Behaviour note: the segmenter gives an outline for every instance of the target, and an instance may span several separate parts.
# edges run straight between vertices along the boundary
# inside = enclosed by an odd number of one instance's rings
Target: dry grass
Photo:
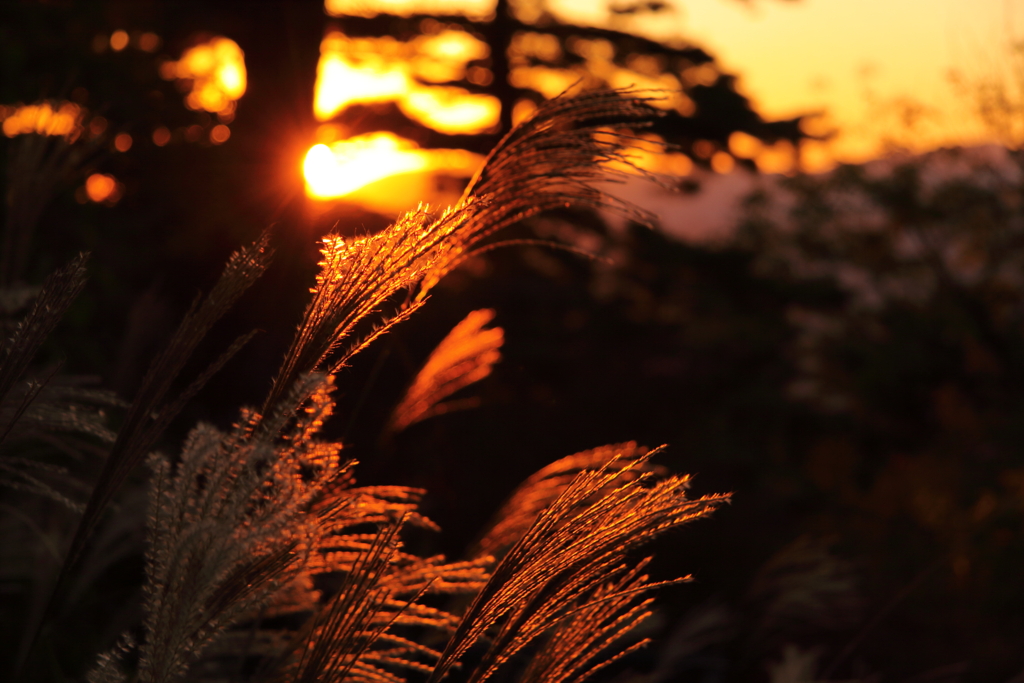
[[[553,100],[501,141],[458,205],[439,212],[423,206],[381,232],[352,240],[334,234],[323,238],[321,267],[302,321],[260,409],[243,409],[230,431],[202,424],[193,429],[178,455],[150,453],[160,433],[201,385],[247,339],[245,335],[177,397],[170,392],[200,338],[267,266],[267,235],[234,255],[212,293],[195,304],[153,365],[127,415],[89,499],[45,613],[29,628],[44,631],[55,618],[84,550],[129,474],[147,456],[152,473],[148,508],[144,618],[137,643],[130,635],[98,660],[91,681],[267,680],[402,683],[410,677],[435,683],[455,673],[473,683],[486,681],[517,657],[527,658],[521,679],[530,683],[579,682],[643,644],[623,637],[650,614],[652,583],[633,552],[652,538],[715,510],[728,496],[687,497],[688,477],[667,475],[650,462],[653,453],[632,444],[604,447],[562,459],[534,475],[506,504],[470,559],[455,561],[406,553],[401,542],[404,528],[437,528],[416,509],[425,492],[405,487],[358,487],[342,444],[320,437],[334,410],[334,376],[361,350],[422,307],[436,283],[503,227],[541,211],[566,204],[617,208],[641,219],[641,212],[608,198],[588,183],[607,174],[603,164],[623,161],[633,138],[613,132],[612,124],[642,125],[657,113],[638,95],[603,92]],[[412,384],[390,423],[395,431],[457,405],[449,396],[487,375],[500,357],[503,330],[486,327],[494,313],[475,310],[441,343]],[[9,390],[23,374],[36,342],[60,315],[62,303],[40,318],[34,308],[0,369],[0,389]],[[43,289],[42,302],[55,287],[61,303],[79,287],[82,265],[76,262]]]

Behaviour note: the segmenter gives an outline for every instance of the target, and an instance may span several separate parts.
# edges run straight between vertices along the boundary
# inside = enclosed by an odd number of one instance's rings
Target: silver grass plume
[[[417,504],[425,491],[395,486],[355,487],[349,473],[338,479],[311,509],[319,524],[313,549],[295,580],[278,593],[262,615],[266,618],[314,613],[298,635],[257,629],[256,636],[266,645],[250,654],[272,658],[281,680],[325,680],[344,672],[349,679],[373,683],[401,683],[403,670],[429,672],[440,653],[401,634],[405,630],[429,628],[442,636],[450,635],[459,621],[455,614],[421,603],[420,598],[429,595],[474,594],[486,583],[493,560],[488,557],[459,562],[447,562],[443,556],[421,557],[404,552],[398,536],[408,524],[438,531],[435,524],[417,512]],[[342,581],[327,598],[314,587],[317,576],[338,576]],[[240,631],[226,636],[240,641],[247,636]],[[329,515],[319,514],[324,508],[334,511]]]
[[[4,402],[10,392],[22,377],[44,341],[63,316],[84,285],[86,254],[81,254],[65,267],[51,274],[43,284],[27,316],[17,326],[10,338],[4,341],[3,358],[0,362],[0,403]],[[5,435],[35,394],[30,392],[20,403],[19,409],[0,428],[0,434]]]
[[[471,312],[447,334],[430,355],[414,379],[389,420],[389,431],[398,432],[415,423],[436,415],[475,405],[473,400],[446,401],[452,394],[490,375],[493,367],[501,358],[500,349],[504,342],[504,333],[501,327],[484,328],[496,315],[490,308]]]
[[[24,319],[15,324],[3,348],[0,364],[0,444],[10,447],[13,442],[30,442],[45,445],[79,460],[85,449],[94,453],[101,449],[88,438],[110,445],[114,440],[114,434],[106,424],[105,409],[124,405],[112,392],[81,387],[84,378],[58,376],[59,365],[43,371],[29,369],[39,349],[77,297],[85,283],[87,254],[81,254],[65,267],[51,274],[38,290]],[[80,510],[83,505],[69,497],[68,486],[81,488],[85,485],[71,476],[67,468],[29,455],[6,452],[0,454],[0,485],[36,493],[57,501],[72,509]],[[55,479],[64,479],[65,486],[55,485]],[[83,442],[76,437],[88,437]]]
[[[620,477],[611,481],[609,485],[614,486],[645,473],[664,474],[664,468],[652,463],[646,456],[649,450],[632,442],[599,447],[564,457],[548,465],[532,475],[515,489],[507,501],[502,506],[477,545],[474,556],[491,555],[502,557],[526,532],[533,524],[539,515],[559,497],[581,472],[599,470],[606,467],[619,467]]]
[[[197,297],[163,351],[154,359],[125,417],[86,504],[50,594],[46,607],[27,628],[27,644],[20,654],[16,669],[21,673],[38,648],[41,636],[48,627],[68,589],[70,578],[104,512],[129,475],[142,461],[171,421],[212,376],[251,338],[252,334],[243,335],[176,397],[168,399],[168,394],[194,350],[212,327],[266,268],[271,254],[267,247],[270,233],[264,232],[254,243],[233,253],[220,277],[207,297]],[[4,384],[0,377],[0,390]]]
[[[282,403],[292,406],[299,396],[308,396],[297,417],[278,412],[265,420],[249,410],[230,434],[202,424],[191,433],[177,462],[155,453],[150,459],[154,472],[148,527],[145,637],[140,647],[139,682],[182,681],[205,654],[235,656],[242,651],[276,664],[277,671],[295,681],[342,668],[357,680],[397,683],[405,679],[390,670],[429,670],[440,653],[401,635],[400,629],[428,627],[450,635],[458,621],[457,616],[419,602],[420,596],[477,592],[486,582],[491,558],[449,563],[441,556],[422,558],[401,551],[398,534],[406,523],[436,529],[431,521],[415,512],[422,490],[390,486],[354,487],[350,462],[341,462],[341,444],[319,441],[318,432],[333,410],[333,378],[310,374]],[[230,630],[237,625],[261,618],[314,615],[298,633],[264,628]],[[120,680],[122,659],[109,654],[91,675],[94,680]],[[326,603],[314,580],[324,573],[342,577],[341,586]]]
[[[230,434],[204,424],[192,431],[177,463],[157,453],[149,458],[154,471],[148,525],[145,640],[140,649],[139,681],[144,683],[182,680],[191,664],[221,632],[262,605],[301,570],[319,531],[316,515],[309,514],[312,504],[328,485],[352,465],[340,461],[341,444],[318,441],[315,434],[332,409],[331,379],[314,377],[294,392],[311,396],[286,432],[281,445],[254,438],[255,413],[246,413]],[[330,508],[320,512],[329,517]]]
[[[399,519],[373,537],[372,541],[345,573],[344,580],[334,599],[313,621],[311,633],[304,639],[296,667],[286,678],[297,683],[314,683],[324,680],[344,680],[355,670],[357,679],[372,675],[372,666],[360,661],[363,654],[372,646],[389,624],[374,624],[374,618],[383,608],[389,597],[388,592],[380,585],[381,579],[398,547],[398,536],[402,523]]]
[[[605,583],[595,590],[588,602],[563,618],[551,632],[543,638],[544,642],[532,658],[518,683],[580,683],[650,642],[647,638],[640,639],[624,647],[620,647],[623,639],[652,614],[650,607],[654,600],[650,595],[651,585],[648,578],[642,571],[650,561],[648,557],[622,575]]]
[[[42,495],[80,512],[84,507],[80,501],[90,487],[67,466],[42,459],[41,455],[49,453],[62,456],[67,463],[101,459],[117,436],[107,425],[107,409],[126,406],[113,392],[81,386],[87,378],[61,376],[52,371],[38,377],[20,382],[9,395],[9,402],[0,405],[0,421],[12,420],[4,445],[19,450],[0,454],[0,471],[5,475],[0,484]],[[16,418],[10,414],[24,403],[29,403]],[[68,489],[79,489],[74,494]]]
[[[7,160],[6,212],[0,252],[0,288],[17,287],[21,282],[31,254],[32,238],[39,220],[47,205],[62,187],[80,175],[89,162],[95,159],[109,142],[109,137],[105,135],[82,138],[83,122],[87,112],[76,104],[52,102],[53,109],[74,111],[74,120],[65,134],[58,134],[44,126],[28,134],[19,134],[11,143]],[[38,103],[44,106],[52,103]]]
[[[432,521],[418,513],[417,508],[425,490],[399,486],[379,486],[357,487],[350,471],[335,481],[309,511],[318,517],[320,530],[315,547],[293,585],[278,594],[265,613],[270,616],[314,610],[323,595],[313,587],[315,577],[327,574],[347,574],[365,560],[366,553],[371,552],[383,534],[400,519],[402,528],[413,526],[434,531],[441,531]],[[405,595],[419,590],[429,583],[432,593],[463,592],[479,588],[487,576],[485,570],[491,563],[490,558],[447,564],[442,556],[423,558],[396,550],[390,556],[390,566],[381,579],[391,592]],[[444,625],[454,618],[445,614]],[[376,531],[366,531],[370,524]],[[321,513],[330,510],[329,516]]]
[[[320,612],[303,644],[294,669],[286,669],[284,679],[291,681],[351,680],[361,683],[403,683],[405,672],[414,670],[428,675],[441,652],[401,634],[403,627],[429,628],[449,636],[459,619],[448,612],[420,603],[420,598],[429,594],[453,594],[479,591],[488,577],[485,567],[490,560],[446,563],[443,557],[420,558],[402,553],[398,536],[405,520],[399,517],[364,540],[364,547],[343,570],[343,581],[337,593]]]
[[[429,674],[441,653],[403,634],[403,630],[428,628],[443,636],[450,636],[458,623],[458,617],[444,610],[423,604],[421,598],[428,595],[474,594],[485,585],[492,561],[490,557],[450,563],[442,556],[423,558],[402,552],[398,536],[406,519],[402,517],[381,526],[379,532],[330,541],[334,550],[324,555],[330,569],[341,574],[344,580],[337,593],[321,610],[304,642],[297,667],[287,679],[297,681],[341,680],[341,676],[363,683],[401,683],[407,670]]]
[[[167,398],[172,386],[196,348],[212,327],[265,270],[273,253],[268,249],[269,232],[264,232],[254,243],[238,250],[231,255],[220,277],[208,295],[196,298],[166,346],[151,364],[127,413],[88,502],[62,569],[62,581],[78,560],[101,515],[129,475],[148,454],[160,435],[184,406],[206,383],[251,337],[252,333],[241,336],[216,360],[175,397]]]
[[[56,368],[44,377],[27,378],[30,365],[47,337],[56,326],[84,286],[86,254],[81,254],[69,264],[50,275],[44,282],[25,318],[19,322],[4,343],[0,363],[0,444],[27,424],[33,424],[37,427],[55,427],[94,433],[102,437],[108,434],[102,424],[88,418],[75,421],[65,406],[61,408],[52,401],[39,401],[55,373]],[[73,508],[79,506],[47,481],[48,476],[66,474],[63,468],[29,458],[4,454],[0,458],[0,485],[31,491],[49,497]],[[51,389],[49,398],[55,398]]]
[[[331,234],[323,239],[321,268],[310,303],[262,409],[267,413],[303,373],[318,371],[334,374],[346,364],[355,354],[417,310],[441,278],[477,251],[482,241],[511,224],[550,209],[571,206],[614,209],[647,223],[652,217],[632,204],[613,198],[592,185],[596,181],[606,181],[623,172],[612,170],[613,165],[632,167],[628,152],[635,138],[617,131],[615,126],[640,127],[661,114],[648,104],[653,99],[628,91],[599,91],[549,101],[502,139],[456,205],[438,213],[423,205],[376,234],[353,239]],[[411,293],[405,304],[390,310],[385,310],[400,291]],[[360,336],[356,334],[359,323],[372,323],[371,329]]]
[[[646,614],[646,592],[655,587],[628,555],[633,548],[669,529],[705,515],[729,497],[685,498],[688,477],[655,478],[648,456],[633,452],[599,466],[581,466],[568,483],[544,476],[536,489],[555,493],[490,575],[490,555],[451,564],[440,557],[420,558],[402,551],[399,536],[405,524],[432,525],[414,511],[421,492],[397,487],[354,487],[349,467],[338,459],[340,444],[320,443],[315,436],[333,405],[324,384],[360,350],[418,309],[441,277],[481,248],[481,242],[512,222],[565,204],[617,208],[643,220],[644,213],[599,192],[590,182],[608,179],[607,163],[626,163],[632,139],[609,126],[640,124],[658,114],[636,94],[603,92],[549,102],[503,139],[458,205],[438,214],[423,206],[377,234],[348,240],[334,234],[323,239],[321,268],[306,312],[260,412],[248,411],[228,435],[206,426],[195,429],[179,463],[154,455],[155,481],[147,578],[147,614],[138,681],[173,681],[188,675],[191,662],[233,635],[232,626],[259,622],[260,613],[313,613],[296,634],[265,634],[259,640],[269,676],[314,681],[350,678],[361,683],[401,683],[407,670],[420,671],[438,683],[474,644],[490,640],[483,662],[470,674],[470,683],[481,683],[529,644],[546,637],[531,675],[538,680],[563,681],[595,671],[608,646]],[[477,593],[462,618],[420,602],[428,593]],[[403,629],[425,626],[452,634],[442,652],[404,635]],[[559,668],[545,663],[569,646],[579,656]],[[110,657],[94,677],[118,680],[116,658]],[[321,594],[316,577],[340,576],[333,593]],[[585,622],[591,630],[582,640],[566,628]]]
[[[625,471],[643,467],[654,451],[623,467],[615,459],[597,471],[581,471],[497,565],[489,582],[471,604],[428,682],[437,683],[455,666],[470,647],[490,635],[490,644],[482,661],[470,675],[469,683],[484,682],[522,649],[574,615],[606,602],[618,600],[623,614],[632,609],[630,601],[619,599],[644,593],[660,584],[647,583],[645,579],[623,579],[637,572],[637,565],[629,560],[630,551],[670,529],[706,515],[730,498],[726,495],[712,495],[693,500],[686,498],[689,476],[670,476],[655,482],[653,473],[643,472],[612,487]]]

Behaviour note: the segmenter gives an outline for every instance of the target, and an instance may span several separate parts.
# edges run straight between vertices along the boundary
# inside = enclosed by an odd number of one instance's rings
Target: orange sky
[[[685,40],[704,47],[717,58],[722,69],[738,76],[738,88],[768,120],[822,111],[821,115],[808,121],[809,134],[834,134],[828,141],[803,143],[800,157],[805,171],[830,169],[837,161],[862,162],[898,148],[921,152],[943,146],[997,142],[1024,143],[1024,92],[1024,46],[1017,54],[1018,77],[1011,91],[1013,128],[1000,139],[976,114],[977,97],[951,83],[950,74],[957,70],[966,84],[997,76],[1009,84],[1011,45],[1015,37],[1024,36],[1024,0],[669,0],[668,11],[614,18],[606,0],[545,0],[552,12],[565,20],[643,34],[667,42]],[[497,121],[497,101],[450,84],[464,77],[473,80],[472,60],[486,56],[487,46],[464,32],[438,26],[413,41],[401,42],[389,37],[353,39],[334,29],[322,40],[315,107],[318,119],[325,122],[303,165],[310,197],[357,199],[357,192],[388,200],[377,209],[401,210],[392,204],[409,193],[381,190],[383,179],[419,182],[440,171],[462,178],[480,161],[452,150],[421,150],[413,143],[386,132],[350,138],[344,128],[329,122],[352,102],[393,101],[410,117],[440,132],[477,132],[493,128]],[[370,13],[378,4],[396,12],[396,4],[422,11],[440,0],[326,0],[329,13]],[[776,173],[792,168],[792,148],[743,151],[743,140],[730,140],[732,153],[755,158],[760,169]],[[493,0],[443,0],[453,7],[467,5],[479,14],[494,6]],[[733,167],[733,158],[721,152],[712,159],[714,170],[724,173]],[[656,84],[622,82],[618,86],[660,87]]]
[[[993,141],[974,113],[971,99],[957,93],[947,78],[953,67],[972,79],[989,75],[1004,67],[1009,39],[1024,37],[1024,0],[748,0],[669,0],[674,9],[653,21],[628,20],[615,27],[641,31],[665,40],[682,35],[709,49],[727,71],[740,75],[740,89],[767,118],[779,118],[820,109],[829,111],[823,127],[839,128],[840,133],[820,154],[848,161],[860,161],[882,153],[886,137],[918,151],[945,145]],[[549,0],[557,12],[588,23],[607,23],[606,3],[575,0]],[[903,113],[910,102],[924,107],[912,135],[903,124]]]

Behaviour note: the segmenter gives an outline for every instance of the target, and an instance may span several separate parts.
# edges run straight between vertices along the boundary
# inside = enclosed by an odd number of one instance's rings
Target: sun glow
[[[317,144],[308,151],[303,166],[304,173],[310,193],[313,197],[326,198],[344,196],[366,185],[391,175],[424,170],[427,160],[406,142],[391,133],[381,132],[353,138],[335,143],[330,147],[324,144]]]
[[[331,199],[347,196],[378,181],[397,175],[436,171],[443,171],[453,175],[469,176],[481,161],[481,156],[467,151],[454,149],[420,149],[413,143],[389,132],[376,132],[335,142],[329,145],[321,143],[313,146],[304,157],[303,170],[308,195],[317,199]]]
[[[494,15],[496,0],[325,0],[325,11],[332,16],[356,16],[372,18],[382,13],[406,17],[416,15],[461,15],[476,21],[487,20]]]
[[[411,92],[403,100],[401,106],[403,112],[427,126],[439,132],[450,135],[461,134],[479,134],[492,129],[498,124],[500,113],[500,103],[496,97],[473,95],[464,89],[455,87],[435,87],[428,89],[418,89]]]
[[[500,118],[500,101],[493,96],[475,93],[452,83],[468,79],[471,62],[488,58],[490,51],[487,44],[465,31],[442,28],[403,42],[389,36],[352,38],[338,31],[330,31],[322,42],[314,99],[314,114],[319,121],[330,121],[354,105],[392,103],[409,119],[443,134],[479,134],[496,129]],[[390,132],[374,132],[345,139],[341,127],[331,123],[321,127],[320,141],[307,152],[303,165],[307,195],[318,200],[343,197],[386,212],[404,210],[404,198],[437,190],[430,178],[434,174],[457,178],[470,176],[482,160],[480,155],[457,149],[421,149],[416,143]],[[476,78],[486,69],[473,65]]]
[[[191,90],[186,97],[186,105],[193,110],[203,110],[214,113],[228,114],[234,111],[235,103],[246,92],[247,76],[243,52],[235,41],[224,37],[216,37],[205,43],[190,48],[183,53],[180,60],[165,62],[161,68],[161,75],[168,80],[188,80],[192,82]]]
[[[440,132],[450,134],[479,134],[493,129],[499,122],[500,104],[494,96],[472,93],[462,87],[431,85],[464,79],[469,62],[488,57],[489,47],[467,32],[446,30],[437,34],[421,36],[411,41],[402,42],[388,36],[377,38],[351,38],[338,31],[329,32],[322,42],[314,100],[314,112],[318,120],[326,122],[354,104],[395,103],[407,117]]]

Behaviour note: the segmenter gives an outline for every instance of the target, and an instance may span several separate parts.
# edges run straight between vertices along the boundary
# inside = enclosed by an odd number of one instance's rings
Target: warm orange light
[[[79,105],[65,101],[56,110],[48,101],[38,104],[27,105],[4,109],[3,124],[3,132],[8,137],[32,133],[51,136],[63,136],[73,140],[82,132],[81,121],[84,112]]]
[[[692,147],[695,155],[703,159],[710,159],[716,150],[715,144],[709,140],[700,139],[694,142]]]
[[[303,168],[309,194],[317,198],[328,198],[344,196],[368,184],[392,175],[422,170],[426,167],[426,160],[413,144],[387,132],[378,132],[334,143],[331,147],[321,143],[313,146],[306,155]]]
[[[675,152],[669,152],[665,141],[658,135],[651,133],[647,133],[637,136],[626,157],[628,164],[616,161],[605,162],[605,167],[620,173],[636,173],[638,169],[643,172],[682,177],[692,172],[693,168],[693,162],[687,155]],[[728,159],[726,163],[733,162],[732,158],[725,154]]]
[[[221,144],[225,142],[230,138],[231,132],[228,126],[222,124],[218,124],[212,128],[209,135],[210,141],[214,144]]]
[[[332,143],[314,145],[305,156],[303,170],[308,195],[319,200],[343,197],[377,181],[396,175],[437,170],[442,170],[453,174],[469,176],[481,162],[480,156],[464,150],[444,149],[421,150],[415,143],[388,132],[375,132]]]
[[[500,114],[500,101],[495,97],[471,94],[464,89],[455,87],[435,87],[428,89],[419,89],[409,93],[399,105],[403,112],[427,126],[439,132],[447,134],[477,134],[490,130],[498,125]]]
[[[472,20],[480,21],[488,19],[493,16],[497,0],[325,0],[325,11],[332,16],[358,16],[371,18],[383,13],[399,16],[427,15],[444,16],[462,15]]]
[[[360,58],[355,57],[358,46],[340,34],[332,33],[321,43],[321,56],[318,67],[314,99],[314,112],[318,120],[326,121],[353,104],[394,101],[400,99],[409,88],[409,77],[401,65],[369,51]]]
[[[89,123],[89,132],[94,136],[102,135],[105,131],[108,125],[108,121],[102,116],[94,116]]]
[[[827,141],[809,140],[805,140],[800,143],[800,155],[801,171],[808,173],[818,173],[826,171],[835,166],[835,161],[834,154]]]
[[[411,57],[412,70],[419,79],[437,83],[459,80],[466,75],[466,66],[470,61],[486,59],[491,53],[488,45],[464,31],[444,30],[436,34],[421,36],[411,41],[410,45],[414,53]]]
[[[589,89],[598,87],[633,88],[660,92],[660,96],[652,101],[655,106],[665,109],[674,109],[684,115],[691,115],[695,110],[695,105],[682,91],[679,79],[673,74],[661,68],[660,62],[652,56],[634,55],[628,58],[626,68],[616,63],[616,48],[610,41],[602,39],[587,39],[572,37],[566,42],[568,49],[584,59],[585,63],[566,68],[549,67],[535,62],[558,62],[562,56],[562,45],[558,38],[551,34],[536,32],[518,32],[513,37],[509,50],[511,84],[518,88],[531,89],[548,99],[558,96],[576,84]]]
[[[802,170],[827,168],[825,160],[858,164],[887,153],[894,136],[913,155],[942,147],[1009,142],[984,124],[974,92],[951,83],[952,70],[958,70],[974,85],[1004,83],[1009,102],[1020,101],[1019,61],[1024,3],[990,0],[939,3],[929,0],[850,2],[756,2],[757,11],[747,11],[756,3],[707,1],[668,4],[686,6],[685,36],[715,54],[728,71],[740,75],[740,89],[766,120],[788,119],[808,112],[827,111],[827,125],[800,128],[812,135],[835,133],[826,150],[801,147],[800,162]],[[605,3],[553,0],[565,14],[567,23],[579,25],[584,19],[569,14],[596,13]],[[670,38],[679,28],[652,13],[650,21],[635,19],[660,37]],[[912,128],[904,128],[903,103],[922,106],[927,115],[914,120]],[[714,76],[708,68],[706,73],[695,72],[687,81],[706,81]],[[780,152],[779,168],[791,165]],[[1022,142],[1010,140],[1011,148]]]
[[[735,168],[735,160],[731,155],[723,151],[719,151],[714,154],[711,159],[711,167],[716,173],[725,174],[729,173]]]
[[[762,142],[757,138],[741,131],[736,131],[730,135],[728,142],[728,146],[731,153],[735,156],[744,159],[753,159],[761,152],[764,146]]]
[[[570,69],[559,69],[542,66],[519,66],[511,70],[509,79],[511,84],[518,88],[531,89],[541,94],[544,98],[549,99],[553,98],[564,92],[575,84],[581,81],[583,73]]]
[[[165,127],[158,127],[153,132],[152,137],[153,143],[159,147],[163,147],[169,143],[171,139],[171,132]]]
[[[537,109],[537,105],[531,100],[523,98],[516,101],[513,107],[512,116],[512,124],[517,126],[534,113]]]
[[[794,169],[796,158],[796,151],[791,143],[787,141],[780,141],[773,145],[764,147],[755,159],[758,169],[766,173],[789,173]]]
[[[693,169],[693,163],[691,159],[684,154],[678,153],[664,154],[665,171],[669,174],[682,177],[690,174]]]
[[[557,62],[563,57],[562,42],[554,35],[546,33],[524,31],[513,34],[509,50],[511,58],[517,61],[521,58],[528,58],[533,57],[548,62]]]
[[[121,186],[112,175],[95,173],[87,178],[85,185],[86,194],[91,201],[99,203],[104,202],[110,204],[116,203],[120,197],[122,190]]]
[[[117,151],[122,152],[127,152],[131,147],[133,143],[131,135],[127,133],[119,133],[114,140],[114,146]]]
[[[150,32],[146,32],[141,35],[138,40],[138,48],[146,52],[154,52],[160,46],[160,39],[157,34]]]
[[[410,118],[437,131],[449,134],[477,134],[494,128],[500,119],[500,102],[494,96],[472,93],[460,87],[427,85],[423,82],[438,83],[463,79],[470,61],[484,58],[490,53],[487,45],[466,32],[447,30],[434,35],[426,35],[404,43],[387,36],[379,38],[351,38],[337,31],[330,32],[322,42],[314,100],[314,112],[318,120],[327,121],[354,104],[393,102]]]
[[[217,113],[234,112],[235,102],[246,92],[247,76],[243,52],[235,42],[225,37],[215,37],[206,43],[195,46],[185,51],[177,62],[165,62],[161,67],[161,74],[166,78],[188,79],[192,81],[192,89],[186,97],[186,104],[189,108]]]
[[[110,48],[116,52],[123,50],[129,44],[129,36],[127,32],[123,30],[118,30],[113,32],[110,38]]]

